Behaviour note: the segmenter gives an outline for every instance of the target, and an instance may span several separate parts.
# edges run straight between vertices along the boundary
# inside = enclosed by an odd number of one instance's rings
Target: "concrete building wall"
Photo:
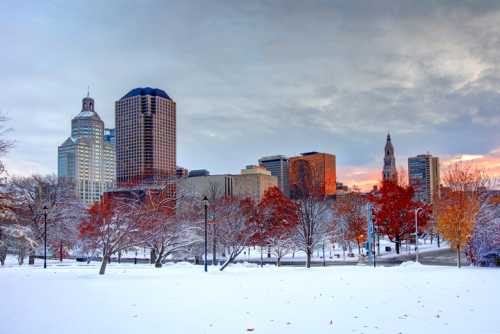
[[[278,186],[277,176],[258,174],[244,174],[242,175],[237,175],[233,176],[234,180],[234,196],[241,197],[251,197],[254,201],[259,202],[263,197],[266,190],[274,186]]]
[[[205,195],[210,199],[217,199],[225,196],[244,197],[250,197],[258,202],[262,199],[266,190],[273,186],[277,186],[277,177],[260,174],[246,174],[242,175],[215,175],[192,177],[180,179],[178,185],[178,191],[182,194],[188,194],[202,199]]]

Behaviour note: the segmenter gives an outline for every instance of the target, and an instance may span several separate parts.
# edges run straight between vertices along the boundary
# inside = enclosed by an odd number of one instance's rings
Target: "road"
[[[456,266],[456,253],[447,248],[445,249],[440,249],[431,251],[427,251],[419,255],[419,260],[420,264],[429,265]],[[415,261],[415,254],[404,254],[397,257],[387,258],[377,258],[377,265],[384,266],[396,266],[406,261]],[[325,261],[325,266],[335,266],[368,264],[367,260],[357,261],[350,260],[346,261],[338,260],[334,261],[329,260]],[[281,265],[284,266],[305,266],[305,262],[298,260],[282,260]],[[323,260],[313,260],[311,264],[314,267],[323,266]],[[250,260],[238,260],[235,262],[244,262],[260,264],[260,260],[256,259]],[[275,260],[264,258],[264,264],[275,264]],[[465,265],[465,256],[462,256],[462,264]]]

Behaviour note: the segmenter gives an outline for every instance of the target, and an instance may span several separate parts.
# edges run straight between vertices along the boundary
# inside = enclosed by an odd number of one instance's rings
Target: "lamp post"
[[[204,222],[205,226],[204,235],[204,271],[207,272],[208,270],[207,261],[208,245],[207,241],[208,237],[207,231],[208,223],[208,206],[209,202],[207,197],[206,195],[203,199],[205,221]]]
[[[44,268],[47,268],[47,218],[48,208],[46,205],[43,207],[44,223]]]
[[[415,209],[415,247],[416,259],[416,263],[420,262],[419,261],[418,246],[418,213],[424,208],[419,208],[421,207]]]

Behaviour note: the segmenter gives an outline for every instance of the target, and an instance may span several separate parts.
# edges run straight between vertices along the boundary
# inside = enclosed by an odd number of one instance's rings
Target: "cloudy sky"
[[[134,1],[6,1],[0,2],[0,111],[9,118],[10,137],[16,140],[16,147],[4,158],[10,174],[57,173],[57,147],[70,133],[70,119],[78,113],[88,85],[96,103],[96,109],[108,127],[114,126],[114,102],[134,87],[151,86],[163,89],[177,102],[178,164],[189,169],[207,168],[213,173],[234,173],[264,155],[281,154],[292,156],[305,151],[322,151],[337,154],[338,180],[367,186],[379,178],[386,133],[391,132],[399,167],[405,167],[408,156],[429,152],[441,157],[443,161],[468,160],[500,173],[500,1],[490,1]]]

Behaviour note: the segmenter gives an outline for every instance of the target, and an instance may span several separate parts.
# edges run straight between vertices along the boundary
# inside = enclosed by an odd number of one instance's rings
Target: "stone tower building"
[[[394,148],[392,144],[390,134],[388,134],[387,137],[384,153],[383,179],[383,181],[388,181],[397,182],[397,172],[395,158]]]

